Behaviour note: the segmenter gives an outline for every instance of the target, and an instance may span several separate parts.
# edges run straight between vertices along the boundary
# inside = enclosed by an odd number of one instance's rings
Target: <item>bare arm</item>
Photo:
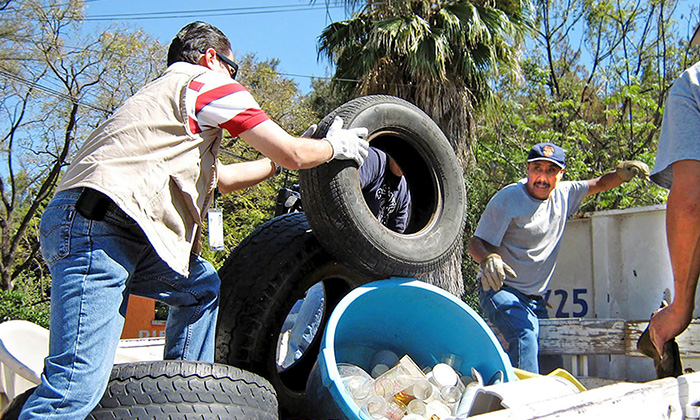
[[[621,185],[624,181],[617,175],[616,171],[611,171],[597,178],[588,180],[589,189],[587,195],[588,196],[612,189],[617,187]]]
[[[684,160],[673,164],[673,171],[674,177],[667,203],[666,221],[667,239],[674,282],[674,296],[671,304],[657,312],[652,318],[650,325],[650,335],[653,343],[661,355],[664,343],[683,332],[690,322],[694,308],[695,296],[700,270],[700,187],[700,161]]]
[[[218,181],[217,185],[221,193],[226,194],[233,191],[246,188],[256,184],[274,175],[276,171],[276,166],[271,160],[267,158],[257,160],[237,163],[226,165],[221,164],[218,168]]]
[[[271,120],[268,120],[240,134],[241,139],[255,148],[281,166],[292,170],[312,168],[331,159],[333,155],[333,149],[328,141],[313,139],[293,137]]]
[[[467,248],[468,252],[475,261],[480,264],[485,256],[491,253],[487,247],[487,243],[478,237],[474,236],[470,241]]]

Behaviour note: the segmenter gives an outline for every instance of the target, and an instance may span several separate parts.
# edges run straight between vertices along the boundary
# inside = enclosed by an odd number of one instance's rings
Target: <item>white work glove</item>
[[[490,253],[482,260],[480,265],[482,269],[481,280],[483,290],[487,292],[490,288],[497,292],[502,286],[507,274],[510,278],[517,278],[516,274],[512,268],[502,261],[502,259],[500,255],[496,253]]]
[[[369,143],[364,139],[368,133],[368,129],[363,127],[348,129],[343,129],[343,119],[336,115],[328,130],[325,139],[329,142],[333,150],[333,155],[331,159],[350,159],[355,160],[360,167],[368,154]]]
[[[638,176],[644,179],[648,179],[650,173],[649,168],[647,164],[640,161],[632,160],[630,161],[623,161],[619,163],[616,167],[616,171],[617,175],[621,178],[623,182],[628,182],[636,176]]]

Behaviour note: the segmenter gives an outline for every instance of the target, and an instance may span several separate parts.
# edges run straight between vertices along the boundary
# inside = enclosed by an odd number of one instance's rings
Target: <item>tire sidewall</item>
[[[428,182],[433,186],[429,194],[434,195],[435,208],[432,214],[425,216],[420,230],[406,234],[395,233],[383,226],[373,215],[365,203],[359,183],[356,166],[350,161],[335,160],[315,168],[301,172],[302,195],[309,222],[313,227],[320,242],[338,259],[365,272],[387,276],[394,275],[415,276],[432,270],[448,257],[461,240],[465,217],[466,197],[462,172],[451,146],[439,127],[420,109],[407,102],[395,97],[377,95],[355,99],[340,107],[324,118],[314,136],[323,137],[335,115],[343,118],[345,128],[367,127],[369,133],[368,138],[372,147],[377,139],[394,139],[398,144],[385,146],[411,149],[426,166],[420,182]],[[340,238],[351,238],[358,243],[349,248]],[[420,192],[411,187],[412,200],[421,200]],[[412,167],[404,170],[410,186]],[[358,248],[372,251],[359,254],[355,251]],[[338,220],[337,214],[342,214],[346,220]],[[343,191],[334,196],[333,191]]]

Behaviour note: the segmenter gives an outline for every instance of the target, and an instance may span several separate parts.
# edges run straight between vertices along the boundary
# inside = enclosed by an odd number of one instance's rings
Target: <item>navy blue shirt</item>
[[[397,176],[390,171],[386,153],[370,146],[368,155],[359,171],[360,183],[365,200],[371,211],[383,225],[396,232],[403,233],[407,227],[411,197],[406,180],[404,176]]]

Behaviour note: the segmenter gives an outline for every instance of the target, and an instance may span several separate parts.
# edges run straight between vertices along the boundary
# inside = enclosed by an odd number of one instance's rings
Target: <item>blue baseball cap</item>
[[[528,155],[527,162],[531,162],[544,160],[552,162],[563,168],[566,166],[565,162],[566,158],[564,150],[560,147],[552,143],[538,143],[532,147]]]

